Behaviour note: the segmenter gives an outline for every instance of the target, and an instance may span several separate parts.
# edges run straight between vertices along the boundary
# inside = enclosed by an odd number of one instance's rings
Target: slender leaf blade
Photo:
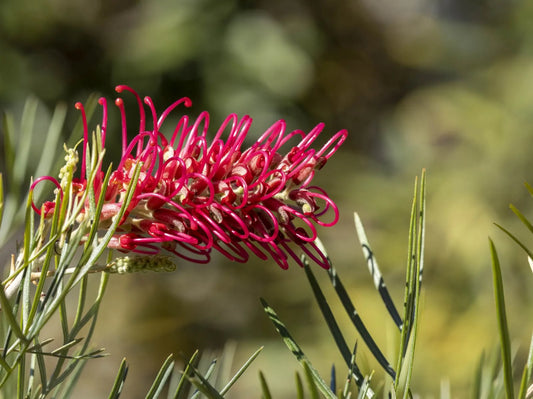
[[[108,399],[118,399],[121,393],[124,386],[128,371],[128,367],[125,357],[121,363],[116,377]]]
[[[149,391],[146,396],[146,399],[153,399],[158,397],[172,372],[174,365],[174,355],[170,354],[167,358],[160,369]]]
[[[309,261],[306,257],[302,257],[305,272],[312,289],[315,298],[328,327],[343,358],[348,366],[349,368],[352,361],[352,353],[346,342],[346,341],[337,323],[329,305],[309,265]],[[355,365],[354,372],[354,376],[355,380],[358,385],[362,384],[364,378],[357,365]]]
[[[494,291],[499,334],[500,336],[500,343],[502,355],[504,383],[507,398],[514,398],[511,345],[507,320],[505,303],[502,272],[496,249],[492,240],[489,237],[489,244],[491,253],[493,277]]]
[[[314,369],[302,350],[293,338],[284,324],[279,318],[277,314],[271,306],[262,298],[259,298],[263,306],[264,310],[267,314],[286,345],[291,351],[300,363],[305,367],[304,364],[308,366],[311,374],[316,385],[322,394],[329,399],[336,399],[336,395],[331,391],[327,383],[320,376],[318,372]]]
[[[272,396],[265,377],[263,372],[260,371],[259,373],[260,385],[261,383],[262,397],[264,399],[272,399]]]
[[[376,289],[380,295],[385,306],[391,317],[399,330],[402,330],[403,322],[388,290],[378,264],[366,235],[362,222],[358,214],[354,212],[354,220],[357,234],[364,256],[367,261],[368,269],[371,275]]]
[[[237,372],[231,379],[223,388],[220,392],[221,395],[225,395],[229,390],[235,383],[244,373],[246,370],[257,357],[260,354],[264,347],[262,345],[260,348],[256,350],[240,368]]]
[[[525,399],[527,394],[528,384],[530,383],[533,370],[533,334],[532,336],[528,356],[522,375],[522,376],[518,398],[521,399]]]

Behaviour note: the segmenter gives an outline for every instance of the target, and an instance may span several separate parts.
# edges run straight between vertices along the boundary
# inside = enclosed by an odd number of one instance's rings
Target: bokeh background
[[[72,105],[96,91],[112,99],[114,85],[127,84],[152,97],[160,109],[183,95],[193,99],[193,113],[209,109],[214,126],[230,112],[254,117],[251,140],[277,119],[286,119],[289,128],[309,130],[318,122],[326,122],[325,137],[345,127],[350,133],[348,141],[316,178],[338,203],[342,218],[336,227],[322,230],[320,235],[371,332],[390,354],[395,333],[367,274],[353,227],[353,211],[359,212],[397,305],[402,304],[409,215],[414,177],[428,168],[428,209],[425,282],[422,319],[414,381],[415,390],[425,397],[436,396],[443,381],[449,381],[454,398],[467,396],[481,351],[493,351],[497,340],[487,236],[495,238],[503,264],[512,337],[516,341],[518,361],[522,361],[531,331],[532,277],[525,255],[492,224],[498,222],[514,231],[529,244],[532,239],[508,209],[510,201],[527,215],[532,215],[533,203],[522,183],[532,180],[533,98],[533,3],[526,0],[267,0],[117,0],[1,0],[0,5],[0,108],[19,112],[28,94],[41,99],[42,135],[46,135],[46,114],[60,101],[70,105],[65,135],[78,116]],[[124,397],[143,398],[163,359],[171,352],[188,356],[194,349],[215,350],[236,341],[236,366],[262,344],[266,348],[235,389],[233,397],[259,397],[258,369],[263,370],[276,398],[292,398],[295,392],[293,374],[300,366],[283,345],[262,310],[258,298],[263,296],[274,306],[317,368],[326,376],[333,362],[344,373],[340,359],[316,308],[304,274],[297,266],[283,272],[272,262],[253,261],[237,265],[215,256],[209,265],[180,263],[174,275],[149,274],[112,277],[94,344],[106,347],[111,356],[89,363],[79,389],[79,397],[102,397],[109,392],[121,359],[127,356],[130,366]],[[347,320],[340,319],[351,345],[357,339]],[[361,363],[369,370],[377,366],[361,350]],[[120,137],[118,129],[107,138],[118,148]],[[330,289],[326,289],[334,308],[340,308]],[[316,268],[323,283],[327,277]]]

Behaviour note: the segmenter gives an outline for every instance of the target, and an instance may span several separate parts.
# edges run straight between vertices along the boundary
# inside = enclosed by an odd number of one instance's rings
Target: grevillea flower
[[[328,261],[314,243],[317,236],[316,226],[331,226],[338,221],[338,209],[322,188],[310,185],[315,171],[320,169],[346,139],[346,130],[339,131],[319,149],[310,148],[325,126],[320,123],[307,134],[299,130],[286,132],[286,124],[281,119],[271,126],[249,148],[242,148],[253,119],[247,115],[240,119],[234,114],[228,115],[212,138],[208,139],[209,114],[204,111],[195,120],[186,115],[180,116],[169,139],[161,133],[161,127],[171,112],[182,107],[192,107],[191,99],[183,98],[175,102],[158,115],[150,97],[145,97],[143,102],[138,94],[129,87],[121,85],[116,87],[117,92],[129,91],[137,99],[140,116],[139,131],[130,142],[127,138],[126,112],[123,100],[119,98],[114,102],[120,111],[122,134],[122,155],[119,164],[112,173],[107,187],[102,190],[103,172],[99,170],[90,184],[85,175],[89,132],[84,109],[81,103],[76,104],[82,115],[84,134],[81,176],[73,180],[73,194],[81,197],[88,185],[92,184],[97,200],[101,194],[105,196],[99,226],[102,230],[109,226],[120,209],[135,168],[140,165],[141,170],[132,199],[108,247],[128,253],[155,254],[167,252],[197,263],[208,263],[213,248],[234,261],[247,262],[251,253],[264,260],[272,258],[283,268],[288,268],[288,259],[292,258],[301,265],[301,260],[295,249],[300,248],[304,253],[323,267],[328,268]],[[102,97],[98,103],[102,106],[101,142],[105,143],[108,110],[106,100]],[[43,207],[46,217],[51,217],[57,204],[48,201]],[[78,218],[78,222],[91,215],[88,203]],[[152,114],[153,125],[147,126],[145,105]],[[50,180],[60,189],[61,185],[53,177],[45,177],[35,181]]]

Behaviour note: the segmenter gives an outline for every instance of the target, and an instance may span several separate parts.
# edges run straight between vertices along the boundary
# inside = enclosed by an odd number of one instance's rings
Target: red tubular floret
[[[123,99],[119,98],[115,100],[115,104],[119,109],[120,114],[121,118],[121,122],[122,144],[122,158],[125,158],[124,157],[127,152],[128,145],[127,140],[127,125],[125,111]]]
[[[180,153],[182,148],[185,141],[188,130],[188,126],[189,118],[186,114],[180,118],[174,130],[172,137],[170,141],[170,145],[174,148],[176,154]],[[179,141],[177,146],[175,142],[179,134]],[[180,132],[181,129],[181,134]]]
[[[102,147],[106,146],[105,145],[106,135],[108,116],[107,100],[103,97],[101,97],[98,101],[98,102],[102,107],[102,123],[101,127]]]
[[[170,112],[179,105],[182,104],[186,107],[188,108],[192,106],[192,101],[187,97],[183,97],[173,103],[168,107],[162,113],[157,121],[157,125],[156,126],[157,130],[159,130],[162,124],[167,117]]]
[[[343,143],[346,139],[348,134],[347,130],[343,129],[337,133],[327,141],[325,145],[317,152],[316,156],[321,156],[327,149],[333,145],[333,148],[324,156],[327,160],[334,154]],[[332,144],[338,142],[334,145]]]
[[[304,136],[303,140],[299,143],[298,143],[297,147],[303,150],[309,147],[320,134],[325,126],[324,123],[320,123],[314,127],[309,133]]]
[[[125,85],[119,85],[115,87],[115,91],[119,93],[120,93],[125,90],[133,94],[135,97],[137,101],[140,115],[139,132],[140,133],[144,132],[145,130],[145,123],[146,119],[144,107],[140,97],[137,92],[130,88],[129,86]]]
[[[80,110],[82,118],[83,130],[83,153],[82,158],[81,175],[81,179],[85,179],[86,165],[86,152],[88,144],[88,131],[87,120],[85,110],[82,103],[78,101],[75,105],[76,109]]]
[[[257,147],[270,150],[275,152],[280,148],[283,143],[282,139],[284,135],[286,127],[286,124],[284,120],[279,120],[269,127],[257,141],[252,147]],[[274,147],[271,144],[275,141]]]

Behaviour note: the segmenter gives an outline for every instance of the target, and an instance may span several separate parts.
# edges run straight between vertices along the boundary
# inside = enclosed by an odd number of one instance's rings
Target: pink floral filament
[[[183,106],[192,107],[191,99],[185,97],[174,102],[158,116],[151,97],[142,98],[127,85],[116,86],[117,93],[125,91],[134,94],[139,110],[139,127],[133,140],[127,138],[126,112],[124,101],[120,98],[114,101],[120,112],[122,143],[122,156],[116,170],[112,172],[108,187],[102,192],[102,178],[96,178],[94,182],[96,195],[104,195],[104,207],[99,219],[103,222],[109,220],[118,212],[136,165],[141,164],[141,170],[132,201],[108,247],[125,252],[156,254],[163,251],[197,263],[208,263],[212,249],[235,261],[247,262],[250,253],[264,260],[272,258],[283,268],[288,268],[288,258],[302,265],[299,255],[294,251],[298,248],[322,267],[328,268],[328,261],[313,242],[317,237],[317,226],[332,226],[339,218],[338,208],[322,188],[310,185],[315,171],[321,168],[346,139],[347,131],[343,129],[334,135],[319,149],[310,148],[325,126],[321,123],[307,134],[299,130],[287,132],[285,122],[280,120],[273,124],[256,142],[246,149],[242,147],[253,120],[248,115],[240,119],[234,114],[229,115],[220,126],[212,140],[208,139],[209,115],[205,110],[194,120],[187,115],[180,116],[169,141],[160,131],[168,116]],[[76,103],[82,115],[84,132],[81,177],[74,180],[78,187],[75,195],[82,195],[87,186],[86,173],[86,156],[89,134],[85,112],[81,103]],[[101,128],[102,142],[106,139],[108,113],[106,100],[102,97],[99,102],[103,109]],[[56,204],[50,201],[44,204],[47,217],[51,215]],[[145,106],[148,106],[153,122],[151,128],[147,129]],[[41,177],[31,187],[44,180],[52,181],[60,190],[59,183],[53,177]],[[298,138],[299,142],[293,147],[288,146],[288,142]],[[102,176],[102,170],[97,170],[97,176]],[[82,212],[89,212],[88,204]],[[34,205],[36,213],[41,211]]]

